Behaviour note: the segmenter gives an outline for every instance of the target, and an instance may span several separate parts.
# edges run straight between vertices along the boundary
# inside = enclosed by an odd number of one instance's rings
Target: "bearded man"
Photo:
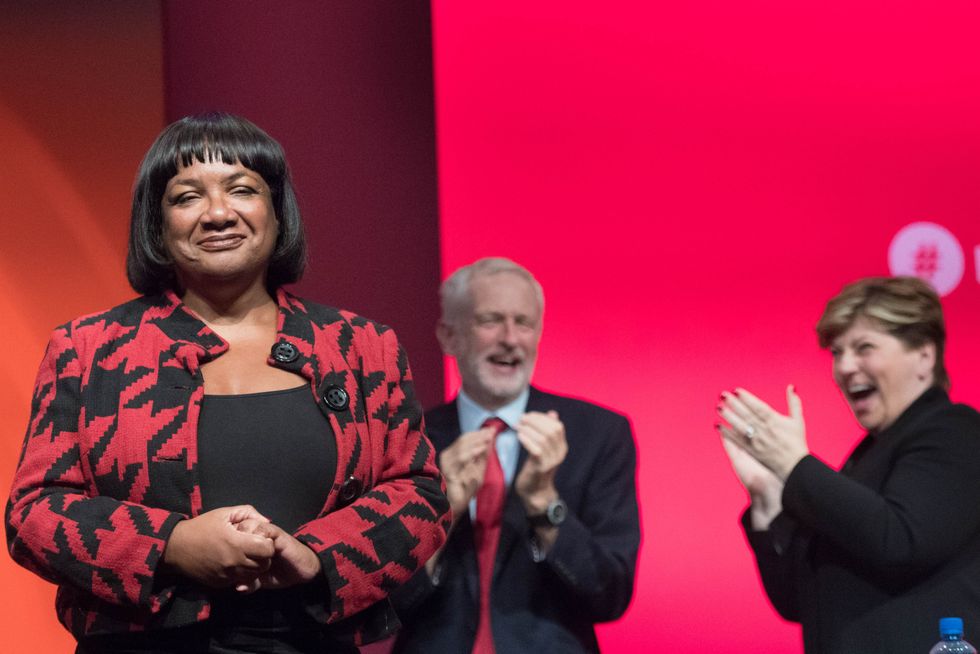
[[[587,402],[544,392],[530,385],[541,337],[544,302],[542,288],[529,271],[506,258],[484,258],[453,273],[441,286],[442,315],[436,332],[443,351],[456,360],[463,387],[454,401],[426,413],[427,432],[437,450],[454,518],[447,543],[393,598],[403,624],[394,652],[561,653],[599,651],[593,624],[620,618],[631,600],[640,533],[635,484],[636,453],[630,424],[624,416]]]

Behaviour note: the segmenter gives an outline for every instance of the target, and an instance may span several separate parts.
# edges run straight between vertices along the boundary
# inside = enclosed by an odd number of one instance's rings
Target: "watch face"
[[[549,505],[546,512],[548,520],[552,525],[557,526],[563,523],[567,514],[567,505],[561,500],[556,500]]]

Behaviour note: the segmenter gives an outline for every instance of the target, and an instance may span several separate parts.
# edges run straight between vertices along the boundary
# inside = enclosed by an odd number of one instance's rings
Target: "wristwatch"
[[[556,498],[549,503],[544,513],[540,514],[527,516],[528,522],[534,528],[552,526],[556,527],[561,525],[565,520],[567,516],[568,510],[566,503],[560,498]]]

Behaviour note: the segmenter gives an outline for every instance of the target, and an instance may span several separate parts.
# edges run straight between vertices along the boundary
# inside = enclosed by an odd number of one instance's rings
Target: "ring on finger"
[[[750,424],[745,427],[743,434],[747,440],[751,441],[758,430],[752,425]]]

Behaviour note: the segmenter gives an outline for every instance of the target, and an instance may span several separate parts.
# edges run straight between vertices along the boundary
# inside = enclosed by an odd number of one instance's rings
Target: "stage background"
[[[586,2],[580,0],[476,3],[436,0],[433,4],[437,124],[444,273],[488,253],[509,256],[534,270],[547,292],[544,332],[536,380],[544,388],[594,399],[631,415],[637,436],[644,539],[634,602],[624,619],[600,630],[604,652],[800,652],[798,628],[781,622],[764,597],[736,519],[746,502],[712,428],[718,391],[740,385],[785,408],[785,384],[795,383],[802,395],[812,450],[835,466],[862,435],[830,379],[830,356],[818,350],[812,330],[825,302],[847,282],[861,276],[889,274],[887,251],[894,233],[912,221],[933,221],[954,232],[967,256],[964,279],[946,298],[953,397],[980,406],[978,325],[980,300],[973,250],[980,241],[980,128],[980,65],[974,44],[980,9],[973,3],[788,2]],[[968,635],[980,642],[980,625],[967,625]]]
[[[51,328],[74,317],[106,308],[133,296],[123,273],[131,188],[139,161],[163,125],[188,113],[212,110],[237,112],[251,118],[285,146],[304,215],[312,261],[306,277],[294,290],[306,297],[347,308],[395,327],[411,359],[419,399],[430,405],[442,399],[442,357],[432,335],[438,306],[439,252],[429,3],[425,0],[307,2],[300,0],[240,3],[229,0],[132,3],[124,0],[82,4],[59,0],[0,0],[0,167],[0,204],[5,230],[0,249],[0,331],[14,350],[0,365],[6,392],[0,400],[0,485],[6,498],[28,417],[33,379]],[[0,628],[5,635],[0,651],[70,652],[71,637],[55,622],[52,587],[19,567],[0,555],[0,606]]]
[[[408,352],[419,397],[424,404],[436,403],[443,392],[441,354],[432,337],[440,272],[430,7],[427,0],[356,0],[249,2],[230,0],[173,0],[162,3],[166,115],[168,122],[197,112],[219,110],[245,115],[269,132],[285,148],[303,215],[311,256],[306,276],[293,290],[303,296],[356,312],[396,328],[401,343]]]
[[[132,180],[142,155],[163,123],[163,98],[159,7],[154,3],[134,3],[123,0],[81,4],[44,0],[36,2],[0,2],[0,172],[0,215],[3,236],[0,246],[0,334],[11,350],[0,361],[0,480],[5,504],[29,415],[33,380],[51,329],[75,316],[105,308],[133,296],[123,273]],[[14,564],[7,554],[0,555],[0,651],[57,654],[74,651],[74,640],[54,619],[54,587]]]
[[[0,208],[5,233],[0,245],[0,332],[13,351],[0,364],[5,393],[0,401],[0,487],[7,489],[23,437],[33,377],[51,326],[130,297],[122,272],[130,185],[140,157],[166,120],[188,111],[215,108],[246,112],[284,142],[295,171],[305,213],[321,222],[312,235],[324,252],[300,291],[380,318],[411,339],[410,353],[429,404],[442,396],[441,363],[431,332],[438,275],[486,254],[509,255],[535,271],[547,291],[546,320],[536,382],[544,388],[592,399],[630,414],[636,429],[644,535],[635,600],[625,618],[599,630],[605,652],[800,652],[798,629],[780,621],[765,600],[736,520],[746,502],[711,428],[718,391],[742,384],[782,407],[785,383],[799,386],[813,450],[832,465],[840,462],[861,434],[831,382],[829,357],[817,349],[812,329],[825,300],[857,276],[889,273],[888,250],[894,236],[909,223],[927,221],[948,228],[964,254],[963,278],[944,298],[949,321],[953,397],[980,406],[980,345],[974,335],[980,314],[980,289],[974,251],[979,242],[980,69],[972,36],[980,11],[973,3],[883,5],[833,0],[809,7],[760,0],[733,5],[700,0],[675,7],[633,0],[602,4],[571,1],[464,3],[436,0],[432,10],[436,120],[433,128],[426,3],[343,2],[313,3],[149,2],[0,2]],[[0,556],[3,651],[70,652],[71,640],[54,619],[52,587]],[[926,240],[920,246],[920,270],[945,274],[952,261],[944,245]],[[436,232],[433,140],[437,142],[441,224]],[[367,242],[355,262],[340,257]],[[967,625],[968,636],[980,641],[980,625]],[[446,391],[456,388],[451,366]]]

